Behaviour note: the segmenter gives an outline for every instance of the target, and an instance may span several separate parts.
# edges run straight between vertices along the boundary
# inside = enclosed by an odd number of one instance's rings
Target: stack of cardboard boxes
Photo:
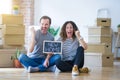
[[[7,48],[8,46],[11,47],[23,47],[24,43],[25,29],[25,27],[23,23],[23,16],[21,15],[16,15],[6,14],[2,14],[0,17],[0,26],[2,26],[2,30],[3,40],[2,38],[3,42],[2,40],[3,44],[3,48]]]
[[[5,26],[1,25],[0,26],[0,48],[2,48],[3,40],[2,30],[4,29],[1,29]]]
[[[96,27],[92,27],[88,28],[88,49],[84,52],[86,52],[85,56],[86,54],[85,58],[86,62],[85,60],[85,65],[94,66],[110,67],[113,66],[113,61],[112,46],[112,30],[110,26],[111,26],[111,18],[97,18],[97,25]]]
[[[21,49],[23,49],[24,48],[25,38],[24,39],[25,35],[25,27],[23,21],[24,23],[23,15],[19,15],[7,14],[1,14],[0,17],[0,53],[1,59],[5,59],[3,60],[5,61],[1,60],[0,63],[0,67],[13,67],[12,60],[10,59],[12,55],[14,55],[16,51],[16,48]]]

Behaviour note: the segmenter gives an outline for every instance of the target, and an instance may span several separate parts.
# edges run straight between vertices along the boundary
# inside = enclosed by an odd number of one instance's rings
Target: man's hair
[[[42,19],[49,19],[49,24],[51,24],[51,18],[48,16],[43,16],[41,17],[39,22],[41,22]]]

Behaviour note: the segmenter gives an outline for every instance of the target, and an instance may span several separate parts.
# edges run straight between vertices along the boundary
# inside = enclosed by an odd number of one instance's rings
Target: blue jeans
[[[24,66],[27,70],[29,66],[36,67],[38,67],[41,72],[46,71],[47,71],[48,68],[55,65],[55,63],[58,59],[62,59],[61,58],[60,54],[55,54],[50,57],[49,62],[49,66],[47,67],[43,66],[43,64],[45,60],[45,58],[37,58],[33,59],[28,57],[27,55],[22,53],[19,57],[19,60],[23,66]]]

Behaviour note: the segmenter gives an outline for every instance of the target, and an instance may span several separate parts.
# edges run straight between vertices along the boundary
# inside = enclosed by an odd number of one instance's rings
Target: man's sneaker
[[[90,70],[86,67],[82,68],[79,69],[80,73],[88,73],[89,71]]]
[[[28,69],[29,74],[30,73],[37,72],[39,71],[39,68],[37,67],[33,67],[29,66]]]
[[[77,66],[74,66],[72,70],[72,76],[78,76],[79,75],[79,71]]]
[[[46,70],[49,72],[55,72],[56,68],[56,65],[50,67]]]

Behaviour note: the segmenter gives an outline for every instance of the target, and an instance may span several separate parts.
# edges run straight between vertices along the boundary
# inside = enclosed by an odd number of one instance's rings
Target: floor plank
[[[114,65],[113,67],[89,67],[91,71],[88,73],[80,73],[80,75],[78,76],[72,76],[70,72],[64,73],[63,72],[61,73],[45,72],[29,73],[28,73],[22,68],[0,68],[0,80],[119,80],[120,78],[120,61],[116,61],[115,60]]]

